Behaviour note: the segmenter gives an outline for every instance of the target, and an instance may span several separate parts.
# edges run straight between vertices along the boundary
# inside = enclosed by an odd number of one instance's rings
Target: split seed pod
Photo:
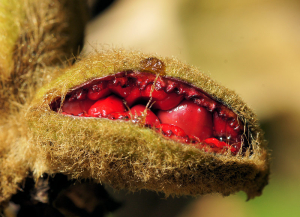
[[[83,58],[74,65],[63,70],[62,75],[48,85],[39,90],[28,111],[26,117],[32,133],[33,142],[39,151],[39,165],[44,165],[34,169],[37,176],[43,174],[63,173],[74,179],[91,179],[111,185],[115,189],[127,189],[131,191],[146,189],[163,192],[167,195],[200,195],[214,192],[226,195],[242,190],[251,198],[261,194],[263,187],[267,184],[269,171],[268,157],[262,132],[253,113],[243,101],[233,92],[221,86],[195,68],[173,59],[120,50],[102,52]],[[182,97],[173,105],[163,104],[171,97]],[[205,129],[210,127],[205,135],[194,131],[194,129]],[[164,120],[173,118],[174,114],[178,116],[176,121],[171,123]],[[178,119],[182,119],[192,127],[180,125]],[[194,118],[190,118],[185,115],[186,110],[191,111]],[[155,121],[151,121],[147,112],[153,112]],[[140,114],[135,105],[144,106]],[[164,99],[160,99],[159,91],[162,91]],[[160,102],[164,105],[162,107],[154,106]],[[178,114],[181,107],[187,109]],[[125,106],[116,106],[120,101]],[[191,108],[198,105],[196,111]],[[150,91],[146,94],[147,85]],[[237,133],[232,128],[238,128]]]
[[[1,206],[8,201],[20,188],[26,177],[32,174],[36,180],[45,173],[51,175],[61,173],[73,179],[91,179],[99,183],[106,183],[117,189],[127,189],[131,191],[146,189],[163,192],[167,195],[200,195],[214,192],[226,195],[242,190],[251,198],[261,194],[263,188],[268,182],[269,168],[268,155],[264,139],[254,114],[235,93],[219,85],[195,68],[173,59],[120,50],[110,50],[83,57],[72,66],[64,67],[62,60],[71,56],[80,44],[86,19],[86,13],[83,0],[47,0],[43,1],[33,0],[2,0],[0,4],[0,109],[1,113],[0,126],[0,199]]]

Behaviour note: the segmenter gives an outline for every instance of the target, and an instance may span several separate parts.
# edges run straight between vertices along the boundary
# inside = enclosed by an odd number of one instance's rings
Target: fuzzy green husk
[[[0,3],[0,51],[1,49],[0,56],[0,79],[3,80],[7,76],[7,72],[11,71],[13,64],[13,49],[20,31],[19,21],[24,17],[24,11],[22,11],[23,5],[21,1],[15,0],[2,0]]]
[[[31,148],[31,144],[28,139],[28,128],[24,120],[24,114],[37,88],[51,80],[56,76],[55,69],[62,66],[66,59],[73,58],[72,53],[77,54],[78,50],[83,38],[84,26],[87,21],[87,14],[85,8],[84,0],[67,1],[69,0],[2,0],[0,3],[0,110],[1,114],[0,123],[0,203],[8,200],[10,196],[18,191],[21,187],[20,185],[29,172],[35,157],[35,150]]]
[[[26,116],[29,126],[33,133],[32,141],[39,150],[39,165],[45,165],[41,168],[33,168],[36,176],[46,173],[64,173],[75,179],[84,179],[89,178],[106,183],[117,189],[125,188],[134,191],[142,189],[148,189],[163,192],[167,195],[198,195],[215,192],[226,195],[242,190],[251,198],[261,194],[263,187],[267,184],[269,171],[268,155],[265,149],[265,142],[255,116],[252,112],[235,93],[219,85],[195,68],[187,65],[174,59],[157,57],[166,65],[166,76],[176,77],[200,88],[235,111],[238,115],[248,126],[252,139],[253,153],[250,157],[249,152],[244,156],[221,155],[204,152],[195,148],[166,139],[152,130],[128,122],[89,118],[80,118],[63,116],[50,110],[49,105],[51,101],[58,97],[63,98],[69,90],[91,79],[116,73],[125,70],[142,70],[140,62],[146,58],[156,56],[120,50],[105,51],[84,58],[71,67],[65,69],[60,77],[39,91],[34,99]]]
[[[10,112],[14,110],[18,110],[15,103],[25,104],[36,89],[48,81],[53,77],[53,69],[57,66],[61,66],[66,59],[73,58],[73,54],[77,54],[83,39],[84,26],[87,21],[87,16],[83,2],[83,0],[70,1],[66,0],[61,1],[57,0],[52,1],[50,0],[41,1],[37,0],[9,1],[3,0],[0,4],[0,85],[1,89],[0,94],[0,112]]]
[[[166,75],[179,78],[199,87],[216,99],[233,109],[248,127],[251,133],[253,150],[253,155],[237,156],[212,154],[166,139],[152,130],[127,122],[88,118],[84,119],[63,116],[50,110],[49,103],[57,97],[63,98],[69,90],[93,78],[100,77],[125,70],[141,70],[140,61],[153,56],[140,53],[117,50],[104,51],[81,59],[73,66],[60,69],[66,66],[63,62],[75,54],[82,38],[86,16],[82,0],[46,0],[42,1],[36,0],[13,1],[3,0],[0,4],[0,74],[0,110],[2,114],[0,121],[0,203],[5,202],[22,187],[22,181],[32,171],[36,179],[43,173],[53,174],[62,173],[76,179],[92,179],[101,183],[107,183],[117,189],[125,188],[133,191],[144,189],[164,192],[168,195],[196,195],[216,192],[225,195],[242,190],[247,192],[249,199],[259,195],[268,181],[269,168],[268,157],[263,137],[255,116],[236,94],[217,84],[196,69],[174,59],[157,57],[166,64]]]

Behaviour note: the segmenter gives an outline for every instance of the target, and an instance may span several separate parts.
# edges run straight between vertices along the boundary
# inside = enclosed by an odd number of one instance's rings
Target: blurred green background
[[[300,216],[300,159],[299,155],[300,151],[300,37],[300,2],[292,0],[229,0],[225,1],[193,0],[120,0],[114,2],[110,7],[91,21],[86,32],[86,42],[85,53],[104,47],[120,47],[139,50],[164,56],[174,56],[196,66],[225,86],[236,91],[244,100],[258,115],[272,154],[272,162],[270,183],[264,190],[261,196],[245,203],[246,196],[243,192],[224,198],[217,195],[209,195],[195,199],[185,198],[164,200],[162,195],[155,196],[147,192],[131,195],[129,200],[134,201],[134,197],[138,198],[132,209],[141,209],[142,216],[176,216],[181,217],[246,216]],[[181,202],[182,208],[175,214],[165,215],[156,210],[162,210],[162,204],[172,209],[172,202],[177,208]],[[121,210],[116,216],[126,216],[127,211]],[[162,201],[154,203],[157,199]]]

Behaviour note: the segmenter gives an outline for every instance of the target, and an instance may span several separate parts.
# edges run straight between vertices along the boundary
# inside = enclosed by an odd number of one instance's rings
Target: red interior
[[[226,152],[230,150],[232,154],[236,155],[241,148],[241,146],[246,147],[243,136],[244,130],[244,126],[238,118],[236,114],[222,104],[214,100],[201,90],[177,79],[165,77],[157,77],[153,74],[145,72],[140,72],[126,71],[102,78],[95,79],[80,86],[68,93],[63,103],[58,99],[51,104],[52,109],[65,115],[84,117],[107,118],[113,120],[133,121],[151,128],[168,138],[197,147],[209,152],[222,153]]]

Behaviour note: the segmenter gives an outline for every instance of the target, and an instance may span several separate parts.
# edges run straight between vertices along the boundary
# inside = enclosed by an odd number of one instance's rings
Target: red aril
[[[195,136],[202,140],[212,137],[213,128],[212,117],[211,113],[207,111],[204,107],[199,106],[191,101],[185,100],[176,107],[170,110],[166,111],[161,111],[163,110],[158,111],[157,115],[162,124],[171,124],[180,127],[187,135],[191,136]]]
[[[152,126],[156,126],[160,124],[160,122],[157,116],[150,110],[145,107],[147,106],[141,105],[134,105],[130,110],[129,115],[130,113],[133,117],[131,118],[134,119],[140,116],[143,116],[144,113],[146,115],[145,122],[144,124]]]
[[[125,96],[125,101],[126,101],[128,106],[131,106],[137,101],[141,98],[141,92],[139,88],[137,87],[133,87],[130,93],[126,98]]]
[[[179,94],[172,92],[174,93],[169,93],[167,97],[163,100],[159,100],[154,103],[152,107],[152,108],[157,109],[163,110],[167,110],[171,109],[175,107],[183,100],[184,96],[185,95],[177,95]]]
[[[77,115],[81,113],[87,113],[89,109],[95,102],[95,101],[89,99],[83,100],[78,100],[76,99],[72,101],[67,101],[63,104],[62,109],[62,111],[68,113],[68,114]]]
[[[88,114],[94,117],[107,117],[108,114],[116,112],[124,112],[126,109],[121,99],[114,95],[110,95],[109,97],[102,99],[98,100],[96,103],[91,106],[88,112]]]
[[[164,133],[168,135],[169,134],[173,134],[179,137],[183,137],[187,136],[184,131],[185,130],[183,130],[179,127],[174,125],[166,124],[161,124],[157,127],[160,128],[161,128],[161,129]]]
[[[105,82],[101,82],[101,83],[93,85],[89,90],[87,95],[89,99],[93,100],[97,100],[105,97],[109,95],[112,92],[107,88],[107,84]]]
[[[141,90],[141,95],[144,97],[146,97],[150,99],[150,95],[151,93],[152,99],[155,101],[160,100],[164,100],[168,95],[163,89],[159,90],[156,90],[153,86],[154,85],[152,84],[148,84],[146,88],[142,91]],[[153,87],[152,95],[151,92],[152,87]]]
[[[214,130],[214,136],[217,137],[224,137],[227,139],[233,139],[238,137],[240,128],[237,129],[239,130],[234,130],[234,128],[230,126],[229,121],[226,120],[226,119],[221,116],[219,116],[217,112],[214,112],[213,116]]]
[[[122,87],[120,85],[116,85],[118,86],[112,84],[109,88],[111,91],[112,92],[121,97],[124,98],[130,95],[132,87],[128,86]]]

